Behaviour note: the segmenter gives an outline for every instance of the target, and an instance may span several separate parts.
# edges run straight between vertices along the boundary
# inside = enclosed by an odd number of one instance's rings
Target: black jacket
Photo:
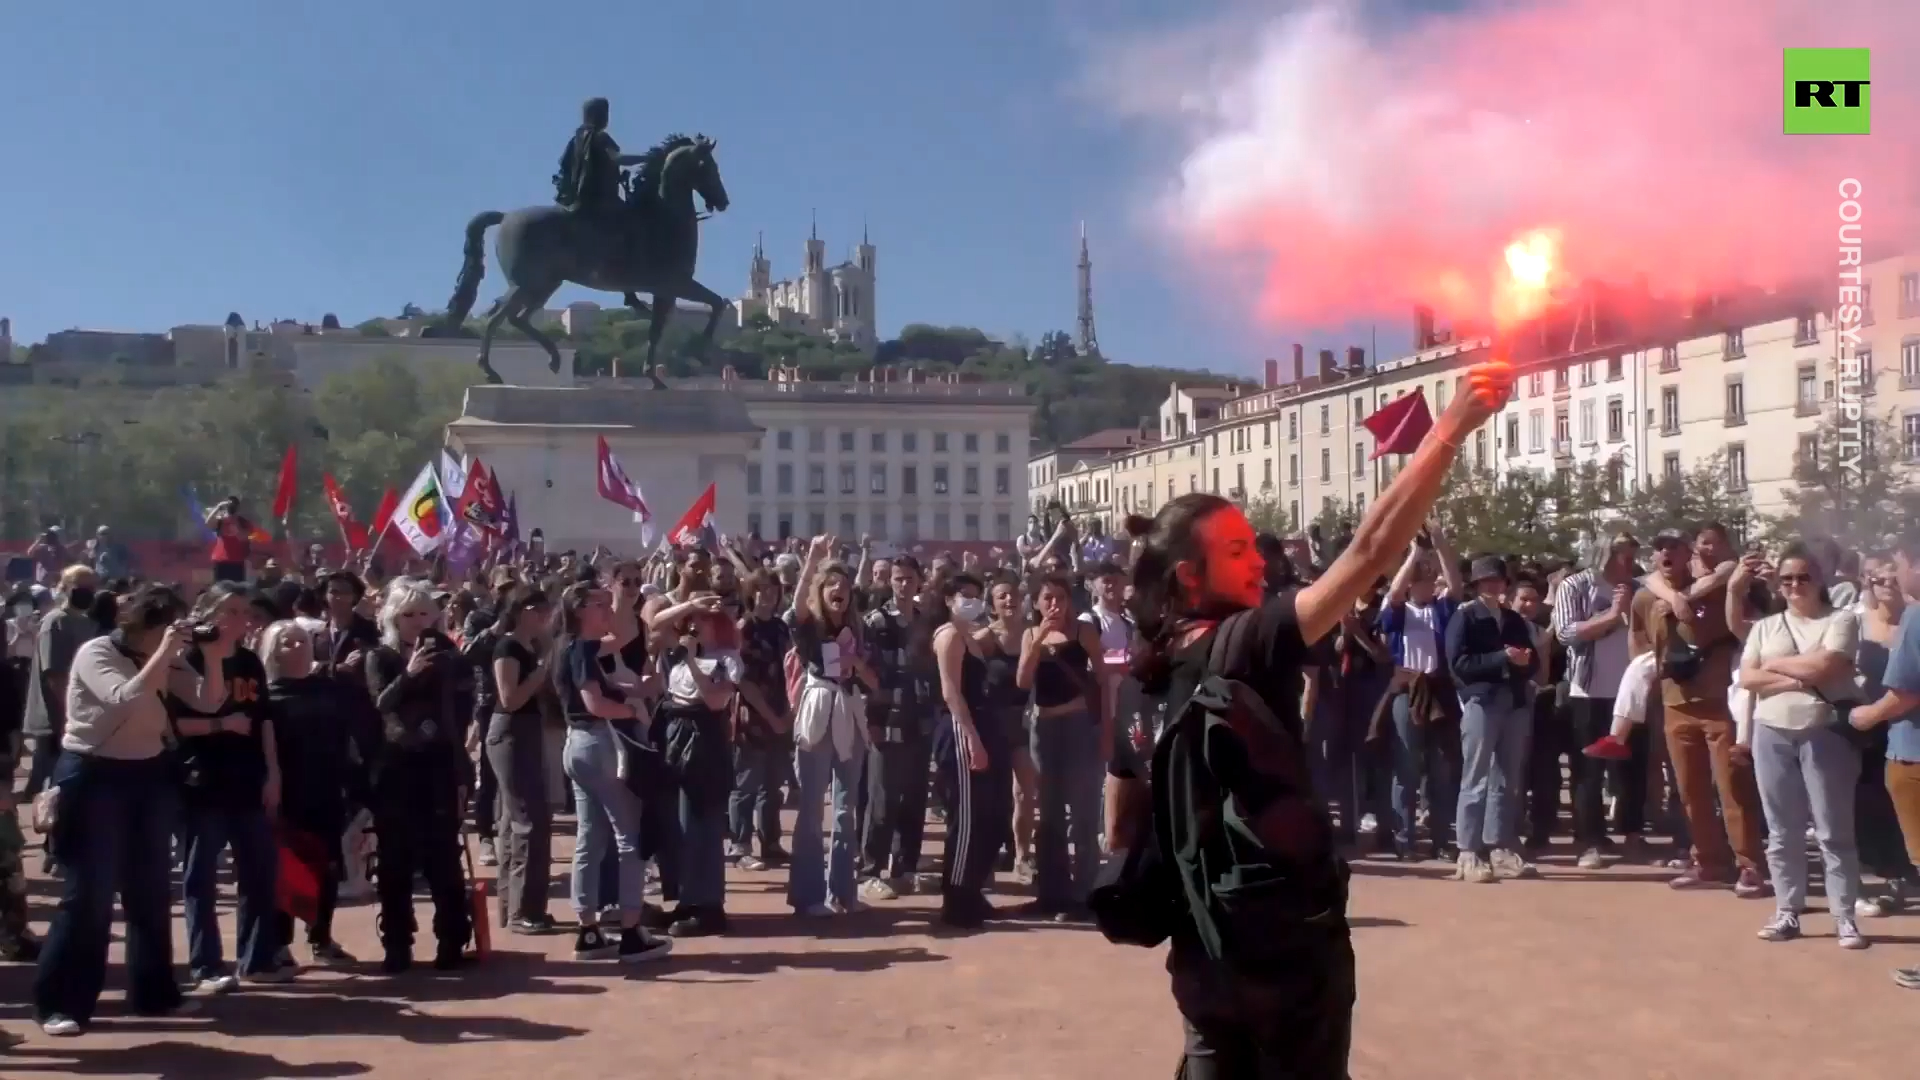
[[[1448,666],[1462,701],[1484,700],[1500,687],[1511,687],[1515,706],[1524,703],[1526,686],[1541,662],[1529,625],[1521,615],[1506,608],[1491,608],[1484,602],[1476,600],[1462,605],[1448,622],[1445,645]],[[1512,664],[1504,652],[1508,645],[1525,649],[1532,653],[1529,664],[1523,666]]]

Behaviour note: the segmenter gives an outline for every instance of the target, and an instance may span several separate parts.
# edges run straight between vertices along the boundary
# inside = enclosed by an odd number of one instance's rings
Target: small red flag
[[[297,484],[296,446],[290,445],[287,450],[280,466],[277,488],[272,510],[272,515],[275,520],[283,520],[288,516],[295,496]]]
[[[1411,393],[1395,399],[1360,422],[1376,439],[1376,447],[1369,460],[1376,460],[1389,454],[1406,454],[1414,452],[1434,425],[1422,390],[1417,388]]]
[[[716,485],[710,484],[668,534],[668,543],[677,546],[703,542],[707,531],[711,530],[717,507]]]
[[[391,520],[399,505],[399,494],[396,488],[389,487],[383,495],[367,527],[375,545],[384,537]]]
[[[329,473],[323,473],[323,489],[330,508],[349,551],[354,552],[362,551],[368,546],[369,538],[366,527],[355,519],[349,502],[333,476]]]

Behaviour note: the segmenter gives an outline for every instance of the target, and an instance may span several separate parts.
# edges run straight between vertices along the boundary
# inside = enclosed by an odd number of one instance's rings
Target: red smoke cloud
[[[1920,0],[1543,0],[1386,23],[1352,14],[1350,6],[1306,6],[1211,39],[1161,36],[1105,55],[1110,107],[1176,123],[1181,151],[1158,211],[1183,247],[1253,291],[1266,321],[1325,325],[1427,302],[1456,318],[1486,318],[1505,247],[1532,229],[1557,234],[1559,269],[1572,278],[1627,282],[1643,274],[1656,290],[1678,292],[1733,283],[1769,284],[1830,274],[1836,261],[1838,185],[1846,176],[1861,179],[1869,257],[1914,248],[1920,207],[1914,183],[1920,71]],[[1786,136],[1782,132],[1784,46],[1871,47],[1873,131],[1869,136]]]

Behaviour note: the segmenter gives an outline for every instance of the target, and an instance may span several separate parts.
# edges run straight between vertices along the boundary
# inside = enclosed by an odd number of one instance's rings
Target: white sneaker
[[[836,899],[830,899],[827,905],[834,914],[854,914],[872,910],[869,904],[856,900],[850,903],[843,903]]]
[[[1606,865],[1604,855],[1598,847],[1585,849],[1579,857],[1576,864],[1579,869],[1588,870],[1594,870],[1603,869]]]
[[[495,867],[499,864],[495,840],[481,839],[478,845],[479,849],[478,864],[485,867]]]
[[[899,899],[899,894],[892,884],[883,879],[873,878],[861,883],[858,890],[860,896],[869,901],[883,902]]]
[[[1506,879],[1532,879],[1538,876],[1537,869],[1516,852],[1508,849],[1497,849],[1491,853],[1489,866],[1491,871],[1496,877]]]
[[[40,1025],[42,1032],[49,1037],[62,1038],[78,1037],[82,1033],[82,1027],[78,1022],[64,1015],[54,1014],[46,1018]]]
[[[210,996],[230,993],[239,987],[239,980],[230,974],[222,974],[199,979],[190,988],[192,992]]]
[[[1840,948],[1854,951],[1868,949],[1870,942],[1852,919],[1837,919],[1836,924],[1836,938]]]
[[[1362,834],[1371,834],[1378,831],[1378,820],[1376,815],[1372,813],[1363,814],[1359,822],[1358,831]]]
[[[1853,905],[1856,918],[1884,918],[1899,912],[1900,905],[1893,896],[1870,897],[1858,897]]]

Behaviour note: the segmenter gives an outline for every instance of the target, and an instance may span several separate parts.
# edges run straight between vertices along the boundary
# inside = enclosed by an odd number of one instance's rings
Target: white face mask
[[[973,597],[961,597],[953,601],[952,608],[954,615],[962,621],[968,623],[976,623],[982,621],[986,614],[987,607],[984,599]]]

